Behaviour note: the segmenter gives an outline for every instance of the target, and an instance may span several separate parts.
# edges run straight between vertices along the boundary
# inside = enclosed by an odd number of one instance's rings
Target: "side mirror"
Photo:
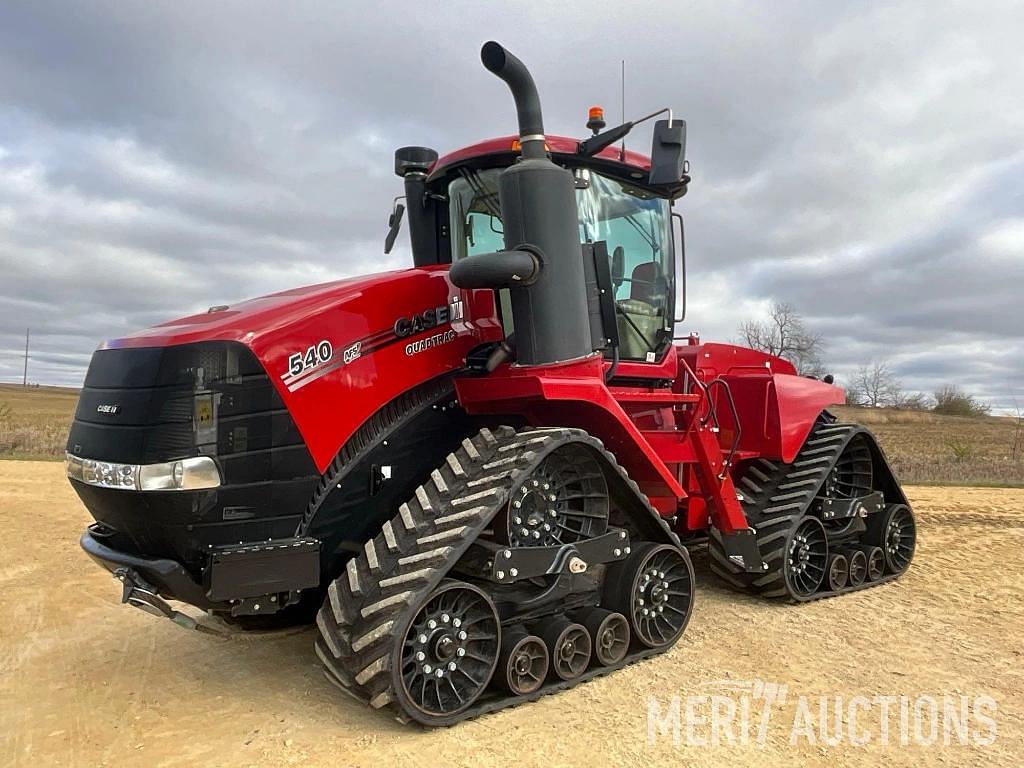
[[[401,224],[405,210],[405,206],[395,200],[393,210],[388,219],[389,229],[385,242],[384,249],[384,254],[389,254],[393,247],[396,239],[401,227]]]
[[[685,152],[686,148],[686,120],[660,120],[655,123],[653,135],[649,181],[650,185],[672,185],[679,184],[686,172]]]

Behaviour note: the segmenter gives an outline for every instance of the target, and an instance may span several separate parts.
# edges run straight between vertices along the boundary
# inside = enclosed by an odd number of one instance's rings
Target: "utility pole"
[[[29,350],[29,339],[30,329],[26,328],[25,355],[24,359],[23,380],[23,387],[27,388],[27,374]]]

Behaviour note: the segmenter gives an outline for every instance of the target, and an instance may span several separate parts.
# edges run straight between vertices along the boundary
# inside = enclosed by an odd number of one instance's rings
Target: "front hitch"
[[[175,609],[158,594],[156,588],[145,581],[132,568],[122,567],[113,571],[113,577],[122,583],[122,593],[121,602],[138,608],[152,615],[165,618],[184,628],[220,637],[227,637],[226,633],[213,627],[201,623],[191,616]]]

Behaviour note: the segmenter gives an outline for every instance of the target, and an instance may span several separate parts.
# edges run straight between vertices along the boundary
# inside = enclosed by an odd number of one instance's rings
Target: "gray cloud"
[[[687,217],[690,311],[687,324],[708,338],[731,339],[740,320],[763,311],[772,300],[791,301],[829,341],[829,361],[842,377],[870,358],[889,358],[908,387],[927,390],[954,379],[1000,405],[1024,397],[1024,328],[1017,313],[1024,276],[1024,104],[1018,94],[1024,70],[1016,38],[1024,23],[1020,5],[890,3],[869,5],[719,3],[712,6],[518,3],[498,9],[467,3],[356,6],[336,3],[33,3],[0,9],[0,380],[20,379],[24,327],[33,327],[32,379],[50,383],[79,384],[90,352],[102,339],[209,306],[292,286],[408,264],[407,247],[384,259],[380,245],[390,199],[401,189],[390,171],[393,148],[413,142],[448,149],[513,130],[513,111],[505,90],[477,64],[479,42],[496,36],[529,63],[540,85],[550,132],[582,134],[586,106],[600,102],[617,115],[619,61],[626,58],[629,114],[668,104],[689,119],[689,152],[695,180],[682,206]]]

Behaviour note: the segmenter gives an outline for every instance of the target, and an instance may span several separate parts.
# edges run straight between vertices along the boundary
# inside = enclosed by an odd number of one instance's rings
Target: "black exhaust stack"
[[[499,190],[506,251],[467,257],[452,265],[450,276],[455,285],[466,288],[510,288],[515,333],[516,361],[519,365],[542,365],[581,358],[593,352],[573,175],[551,162],[546,153],[540,102],[532,76],[520,60],[494,41],[484,44],[480,54],[484,66],[508,84],[517,108],[522,159],[500,175]]]

